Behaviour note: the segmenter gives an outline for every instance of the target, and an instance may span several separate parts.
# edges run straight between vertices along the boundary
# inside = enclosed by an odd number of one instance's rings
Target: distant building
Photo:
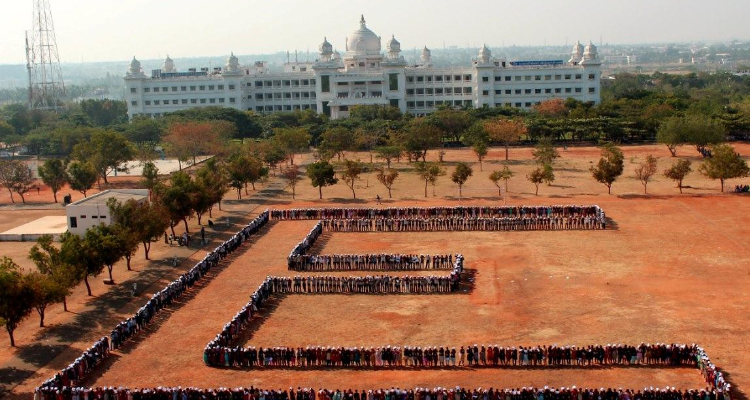
[[[590,42],[586,47],[576,42],[570,60],[546,60],[512,61],[493,57],[489,48],[484,45],[469,66],[458,68],[438,68],[433,65],[430,50],[424,46],[418,65],[408,65],[401,53],[401,44],[393,37],[386,42],[386,52],[382,53],[381,38],[371,31],[362,16],[358,28],[346,39],[345,54],[340,54],[326,38],[319,47],[319,58],[314,62],[286,62],[281,73],[270,73],[265,62],[257,62],[249,66],[241,66],[237,57],[231,54],[224,68],[204,68],[178,72],[172,59],[167,57],[162,68],[151,72],[150,77],[142,72],[140,62],[134,57],[125,78],[128,116],[142,115],[153,117],[192,107],[221,106],[266,113],[302,110],[311,110],[328,115],[333,119],[348,117],[350,107],[358,105],[377,105],[398,107],[401,111],[419,115],[431,113],[440,105],[456,107],[506,107],[529,108],[542,101],[554,98],[572,98],[585,102],[600,103],[600,62],[596,46]]]
[[[125,202],[132,199],[138,202],[143,202],[148,201],[149,193],[147,189],[120,189],[116,190],[108,190],[104,191],[70,204],[66,208],[68,230],[72,233],[80,236],[84,235],[87,229],[100,224],[104,224],[108,225],[112,223],[109,209],[106,203],[111,199],[115,199],[120,202]]]
[[[603,63],[611,65],[632,65],[637,63],[637,56],[633,55],[608,55],[604,57]]]

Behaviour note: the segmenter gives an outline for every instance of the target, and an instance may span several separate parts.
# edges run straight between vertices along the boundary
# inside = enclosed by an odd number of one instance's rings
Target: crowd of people
[[[456,347],[441,346],[437,347],[397,346],[361,347],[312,346],[300,347],[234,347],[218,346],[208,347],[203,358],[207,365],[230,367],[423,367],[511,367],[544,366],[571,366],[584,367],[594,365],[684,365],[693,366],[699,363],[704,353],[697,345],[672,344],[641,344],[637,346],[616,344],[581,346],[532,346],[506,347],[495,345],[472,345]],[[225,344],[229,343],[231,335],[223,336],[220,341]]]
[[[655,388],[651,386],[643,389],[603,388],[579,388],[575,386],[555,388],[546,386],[542,387],[524,387],[497,389],[492,387],[470,389],[458,387],[450,388],[437,387],[432,389],[426,388],[402,389],[394,387],[383,389],[331,389],[295,388],[271,390],[250,387],[205,389],[190,387],[126,388],[128,387],[109,387],[91,388],[63,388],[59,390],[38,390],[33,400],[116,400],[120,399],[135,400],[731,400],[731,394],[728,389],[709,387],[702,389],[677,389],[673,387]]]
[[[734,189],[734,192],[737,193],[746,193],[750,192],[750,185],[745,185],[747,184],[743,185],[736,185]]]
[[[604,212],[598,205],[553,205],[551,206],[465,206],[443,207],[399,207],[377,208],[315,208],[275,209],[271,211],[271,218],[275,220],[300,220],[309,219],[330,220],[375,219],[388,219],[417,218],[423,219],[438,218],[508,218],[551,217],[592,216],[603,223],[606,217]]]
[[[470,217],[423,218],[417,217],[365,219],[344,219],[322,220],[324,231],[343,232],[400,232],[443,231],[525,231],[548,230],[597,230],[606,228],[606,222],[594,216],[582,215],[575,216],[507,217],[478,218]]]
[[[438,270],[451,269],[453,265],[453,256],[449,254],[444,255],[406,254],[392,254],[381,253],[377,254],[339,254],[313,255],[301,254],[291,255],[289,260],[289,270],[306,271],[361,271],[398,270]]]
[[[118,324],[112,331],[109,337],[103,337],[99,340],[72,363],[60,371],[53,377],[47,380],[37,389],[38,393],[58,392],[61,388],[75,386],[90,373],[92,369],[109,355],[111,350],[117,349],[128,339],[136,334],[149,324],[155,314],[178,298],[222,259],[232,252],[267,223],[271,214],[266,210],[227,240],[218,246],[190,269],[151,297],[147,303],[143,306],[132,316]]]

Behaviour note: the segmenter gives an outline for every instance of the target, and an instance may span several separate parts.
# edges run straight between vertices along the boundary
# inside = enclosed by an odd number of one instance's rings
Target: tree
[[[354,186],[359,177],[364,170],[364,166],[363,163],[357,160],[357,161],[345,159],[343,163],[343,170],[341,176],[344,181],[349,188],[352,192],[354,198],[356,199],[356,194],[354,188]]]
[[[175,235],[174,228],[181,220],[184,223],[185,231],[189,233],[187,219],[193,215],[194,211],[190,198],[191,194],[194,190],[193,187],[194,183],[191,179],[189,175],[182,171],[178,171],[170,176],[169,185],[162,188],[157,194],[157,198],[169,218],[172,234]]]
[[[648,193],[647,192],[647,186],[652,177],[656,174],[657,170],[657,160],[655,156],[651,155],[647,155],[645,161],[637,166],[635,169],[635,175],[640,181],[644,187],[644,194]]]
[[[31,313],[33,306],[33,300],[34,294],[32,288],[22,274],[18,265],[11,259],[4,256],[0,261],[0,324],[4,325],[9,335],[11,347],[15,347],[14,332],[20,322]]]
[[[463,197],[462,196],[462,187],[468,179],[473,174],[473,170],[466,164],[460,161],[456,166],[451,176],[451,181],[459,185],[459,198]]]
[[[402,152],[401,148],[397,146],[383,146],[375,148],[376,157],[381,159],[385,161],[388,169],[390,169],[392,160],[399,158]]]
[[[319,198],[322,199],[322,187],[336,184],[339,180],[335,178],[335,172],[333,167],[328,161],[319,161],[308,165],[306,172],[307,175],[310,179],[313,187],[318,187],[319,191]]]
[[[355,143],[354,136],[349,129],[339,126],[328,129],[322,133],[321,137],[322,141],[320,146],[322,150],[337,155],[339,162],[346,151],[352,150]]]
[[[50,188],[53,193],[54,201],[56,204],[58,201],[56,196],[58,191],[68,182],[68,176],[65,163],[59,159],[47,159],[43,165],[39,166],[38,173],[44,184]]]
[[[426,154],[429,149],[442,145],[441,139],[443,135],[443,130],[432,124],[426,118],[417,118],[412,121],[404,132],[402,137],[403,147],[411,158],[412,155],[416,159],[421,158],[424,163],[426,160]]]
[[[559,152],[555,148],[552,139],[548,137],[542,137],[537,143],[537,144],[532,152],[533,157],[538,164],[543,165],[547,164],[551,165],[556,159],[560,157]]]
[[[294,165],[294,158],[295,154],[308,149],[311,138],[311,136],[308,132],[308,130],[302,127],[290,127],[288,128],[284,128],[276,129],[274,135],[273,139],[285,152],[288,157],[290,164]]]
[[[39,315],[40,319],[39,327],[44,327],[44,321],[46,308],[50,305],[60,302],[68,295],[70,289],[64,286],[59,282],[50,276],[35,271],[24,276],[32,290],[33,295],[31,301],[32,305]]]
[[[430,119],[436,122],[436,124],[453,142],[459,142],[461,138],[462,133],[471,126],[472,122],[470,115],[466,111],[453,109],[448,107],[441,107],[432,114],[430,115]]]
[[[543,167],[538,167],[532,171],[528,176],[527,174],[527,179],[535,185],[535,195],[538,195],[538,189],[540,184],[544,182],[544,171]]]
[[[148,202],[140,203],[132,199],[125,202],[121,202],[111,197],[107,203],[111,217],[111,226],[113,231],[120,239],[124,247],[124,255],[126,259],[127,269],[131,270],[130,262],[132,255],[134,255],[143,239],[143,232],[140,230],[149,226],[142,219],[148,216],[142,214],[149,212]],[[149,241],[164,231],[160,229],[157,233],[150,232],[145,240]],[[162,225],[166,228],[166,224]]]
[[[621,150],[610,142],[609,144],[604,145],[601,151],[601,157],[595,168],[593,165],[590,169],[595,180],[606,185],[608,189],[608,194],[611,194],[611,187],[614,181],[623,173],[624,167],[624,156]]]
[[[553,168],[551,164],[544,164],[542,167],[543,177],[543,181],[549,186],[555,179],[554,172]]]
[[[182,161],[192,160],[194,166],[197,162],[197,156],[201,155],[216,154],[222,150],[224,141],[229,138],[232,134],[233,125],[224,121],[186,121],[182,122],[174,122],[168,126],[167,134],[163,139],[168,149],[168,153]]]
[[[518,119],[498,119],[494,120],[485,121],[484,126],[492,141],[501,142],[505,148],[505,160],[509,160],[509,148],[510,144],[518,141],[520,137],[527,134],[527,129],[522,120]]]
[[[25,203],[25,199],[24,194],[34,187],[34,177],[33,172],[24,162],[17,160],[0,160],[0,183],[7,188],[10,194],[12,203],[15,203],[13,196],[13,191],[20,195],[23,203]]]
[[[726,138],[726,133],[723,127],[718,123],[708,118],[703,117],[693,116],[686,119],[687,126],[686,135],[686,142],[694,145],[699,153],[704,154],[706,146],[715,145],[723,142]]]
[[[692,171],[691,164],[689,160],[680,159],[668,169],[666,169],[663,173],[664,176],[672,180],[677,182],[680,193],[682,193],[682,189],[683,187],[682,183],[685,177]]]
[[[382,168],[378,168],[376,176],[378,180],[388,191],[389,198],[392,198],[391,192],[393,185],[399,174],[398,170]]]
[[[745,177],[750,174],[750,169],[746,161],[742,158],[740,154],[736,152],[732,146],[724,144],[712,147],[712,156],[705,159],[699,169],[702,174],[711,179],[719,179],[721,184],[721,191],[724,192],[724,180]]]
[[[155,144],[161,142],[164,131],[164,124],[161,119],[155,119],[144,116],[134,116],[123,132],[124,136],[132,143],[146,143]]]
[[[86,197],[88,192],[93,186],[96,183],[98,175],[94,167],[89,162],[74,161],[68,166],[69,182],[71,189],[81,192]]]
[[[106,126],[123,123],[127,122],[127,105],[125,101],[121,101],[106,99],[88,99],[80,101],[79,106],[86,117],[96,126]]]
[[[657,130],[656,137],[657,142],[664,144],[668,149],[672,157],[677,156],[677,147],[683,145],[687,140],[685,119],[680,117],[672,117],[663,121]]]
[[[29,259],[34,262],[39,272],[51,278],[64,289],[61,300],[63,304],[64,311],[68,311],[67,306],[66,297],[70,295],[72,288],[76,286],[82,278],[77,273],[74,267],[63,261],[61,250],[53,245],[53,239],[51,235],[42,235],[37,239],[37,243],[30,249],[29,255]]]
[[[73,268],[74,274],[79,280],[83,280],[87,289],[88,296],[92,296],[90,285],[88,281],[89,276],[97,276],[104,270],[104,265],[98,257],[87,244],[82,237],[65,231],[61,236],[60,256],[63,263]]]
[[[253,190],[256,190],[255,183],[265,180],[268,177],[269,169],[262,164],[261,160],[260,160],[251,156],[248,160],[249,164],[248,169],[247,182],[251,184]]]
[[[552,98],[554,99],[545,100],[534,106],[534,110],[539,114],[544,117],[549,118],[557,118],[563,116],[567,110],[565,106],[564,100],[560,98]]]
[[[499,181],[502,180],[504,181],[505,190],[507,193],[507,185],[508,181],[514,176],[514,172],[513,172],[505,165],[502,170],[494,171],[490,174],[489,178],[498,189],[499,196],[502,195],[500,188]]]
[[[132,146],[122,134],[112,131],[107,131],[97,130],[92,135],[89,141],[78,143],[73,150],[74,157],[81,162],[88,162],[94,167],[101,179],[108,183],[107,177],[110,172],[129,172],[127,162],[133,159],[134,155]]]
[[[221,202],[225,194],[229,188],[229,178],[225,167],[219,163],[216,157],[212,157],[205,162],[196,172],[195,181],[198,186],[203,187],[206,193],[210,198],[208,211],[211,218],[212,212],[213,205],[218,204],[221,211]]]
[[[87,229],[84,238],[85,246],[95,255],[95,259],[100,260],[103,265],[106,266],[109,274],[109,282],[114,283],[112,272],[114,264],[124,257],[129,251],[129,244],[123,236],[118,235],[116,226],[100,224]]]
[[[488,153],[488,147],[486,143],[482,142],[475,142],[473,146],[472,145],[472,149],[477,157],[480,165],[480,171],[482,171],[482,161]]]
[[[145,188],[149,190],[149,198],[153,200],[153,193],[155,189],[159,183],[159,170],[153,162],[149,161],[144,164],[142,170],[142,176],[141,185]]]
[[[426,197],[428,196],[427,191],[428,184],[433,184],[433,196],[434,194],[434,186],[436,185],[438,177],[446,175],[445,169],[441,167],[438,163],[426,162],[417,162],[415,165],[415,171],[422,181],[423,180],[425,183],[425,188],[424,192]]]
[[[293,165],[288,168],[282,173],[282,177],[287,184],[292,190],[293,199],[295,199],[296,189],[297,184],[301,181],[303,175],[298,166],[297,165]]]

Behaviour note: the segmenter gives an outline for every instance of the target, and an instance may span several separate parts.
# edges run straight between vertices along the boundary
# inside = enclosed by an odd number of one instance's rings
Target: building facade
[[[72,233],[80,236],[84,235],[87,229],[101,224],[109,225],[113,222],[107,202],[112,199],[123,203],[131,199],[139,203],[148,201],[149,193],[148,189],[120,189],[116,190],[108,190],[104,191],[70,204],[66,206],[66,211],[68,230]]]
[[[319,47],[319,58],[314,62],[286,63],[282,72],[271,72],[264,61],[242,66],[232,53],[224,68],[177,71],[171,58],[167,57],[162,69],[152,71],[151,76],[144,74],[135,56],[125,77],[128,116],[143,115],[156,118],[166,113],[193,107],[218,106],[268,113],[311,109],[335,119],[348,117],[350,107],[358,105],[379,105],[398,107],[401,111],[419,115],[428,114],[441,105],[457,107],[505,107],[530,108],[542,101],[554,98],[572,98],[585,102],[600,103],[600,62],[596,46],[590,43],[585,47],[576,42],[570,60],[512,61],[494,57],[485,45],[471,64],[461,68],[440,68],[433,66],[429,49],[424,47],[418,65],[409,65],[401,54],[400,44],[393,36],[387,41],[384,53],[381,47],[381,38],[369,29],[363,16],[357,29],[347,38],[343,57],[326,38]]]

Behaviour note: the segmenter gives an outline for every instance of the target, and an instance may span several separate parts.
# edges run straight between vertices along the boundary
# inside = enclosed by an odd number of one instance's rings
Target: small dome
[[[227,60],[227,62],[225,66],[225,72],[232,73],[240,72],[239,71],[239,61],[237,57],[232,52]]]
[[[584,59],[589,60],[596,59],[598,55],[598,51],[596,46],[592,43],[594,42],[589,42],[584,51],[583,56]]]
[[[478,57],[480,61],[484,63],[488,63],[490,61],[491,57],[491,51],[487,48],[486,44],[483,44],[483,45],[479,52]]]
[[[420,58],[423,64],[428,66],[431,62],[431,51],[425,46],[422,51],[421,54]]]
[[[341,55],[338,51],[334,51],[333,54],[333,59],[336,60],[341,60]]]
[[[400,47],[400,43],[396,40],[394,35],[392,35],[392,38],[388,41],[387,46],[388,51],[391,52],[399,52],[401,51]]]
[[[162,69],[163,72],[167,72],[169,73],[177,71],[175,70],[174,61],[173,61],[168,54],[164,62]]]
[[[347,51],[356,53],[371,54],[378,54],[381,50],[381,41],[379,37],[367,27],[364,17],[362,15],[360,22],[360,27],[347,38]]]
[[[132,74],[136,74],[141,72],[141,64],[134,56],[130,64],[130,71],[128,71]]]
[[[571,57],[569,61],[571,63],[578,63],[582,61],[584,54],[584,48],[582,44],[578,41],[574,44],[571,54]]]
[[[326,37],[324,37],[324,41],[320,44],[319,49],[320,53],[323,54],[332,54],[333,50],[333,49],[332,45],[328,42]]]

